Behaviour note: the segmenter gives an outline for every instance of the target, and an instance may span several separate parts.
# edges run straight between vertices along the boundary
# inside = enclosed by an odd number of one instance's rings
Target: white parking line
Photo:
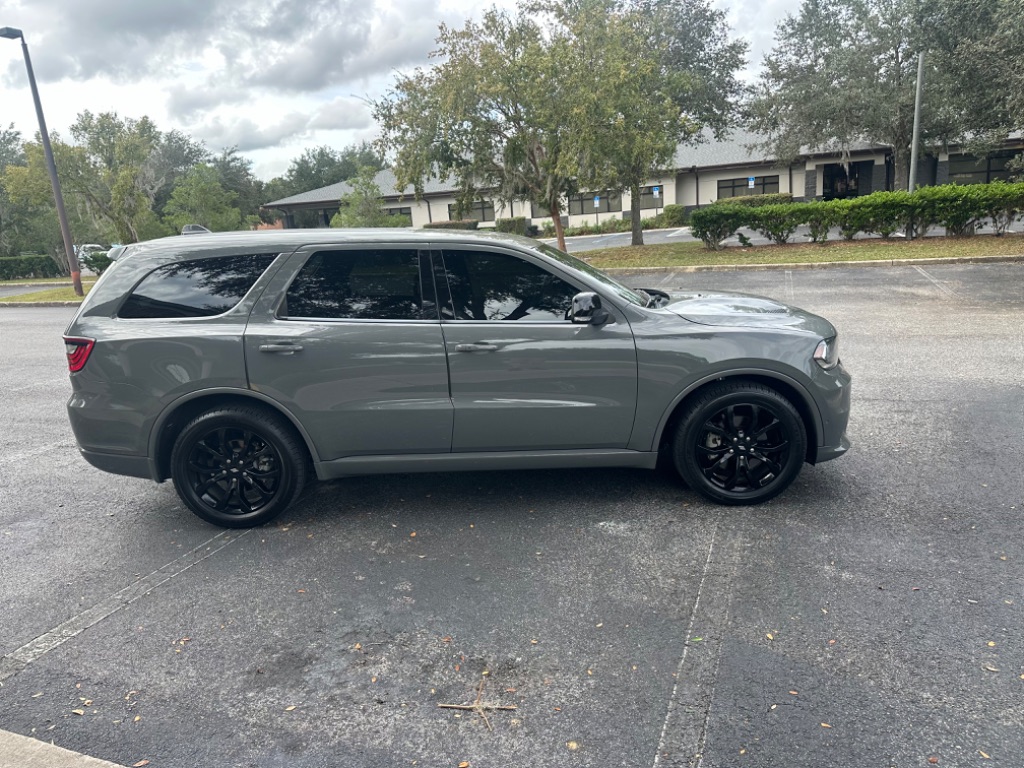
[[[0,658],[0,685],[7,679],[17,674],[47,653],[139,599],[151,593],[158,587],[176,577],[251,532],[250,528],[242,532],[222,531],[184,555],[117,592],[88,609],[28,642],[19,648]]]
[[[957,298],[956,294],[919,266],[914,265],[914,269],[931,282],[941,291],[949,297],[952,298]]]
[[[670,233],[665,237],[673,237],[680,236],[685,234],[689,234],[691,231],[691,227],[683,227]]]

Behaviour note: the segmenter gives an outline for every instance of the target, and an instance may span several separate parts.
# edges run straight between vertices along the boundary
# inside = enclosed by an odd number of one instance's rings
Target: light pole
[[[23,53],[38,120],[45,157],[53,191],[57,213],[76,295],[83,296],[84,294],[81,282],[81,272],[68,225],[67,217],[50,141],[28,49],[22,30],[10,27],[2,27],[0,31],[0,38],[21,40]]]

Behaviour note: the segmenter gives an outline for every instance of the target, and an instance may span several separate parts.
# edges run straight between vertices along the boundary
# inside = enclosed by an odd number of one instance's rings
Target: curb
[[[0,768],[122,768],[116,764],[64,749],[52,744],[6,731],[0,731]]]
[[[639,275],[671,272],[676,273],[688,273],[721,271],[790,270],[804,270],[842,268],[900,267],[904,266],[927,265],[1024,262],[1024,255],[945,257],[935,258],[903,259],[848,261],[785,263],[714,265],[670,265],[650,267],[598,268],[602,271],[614,275]]]

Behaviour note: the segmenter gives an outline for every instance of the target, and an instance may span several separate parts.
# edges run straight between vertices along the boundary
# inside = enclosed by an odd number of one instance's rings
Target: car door
[[[454,409],[449,396],[446,358],[427,252],[410,245],[364,245],[309,247],[297,251],[252,313],[244,338],[250,387],[280,402],[302,422],[323,461],[351,456],[450,452]]]
[[[637,399],[637,357],[632,333],[624,315],[611,305],[612,321],[599,327],[572,323],[567,317],[573,295],[588,288],[557,272],[543,260],[525,253],[484,246],[445,247],[433,252],[454,409],[453,452],[611,448],[626,448],[632,431]]]

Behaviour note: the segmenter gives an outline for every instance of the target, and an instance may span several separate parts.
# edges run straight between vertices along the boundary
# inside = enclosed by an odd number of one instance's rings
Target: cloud
[[[246,118],[226,122],[219,118],[215,118],[207,123],[193,128],[191,134],[212,147],[237,147],[239,151],[246,152],[279,146],[288,140],[308,133],[310,129],[310,116],[294,112],[286,115],[275,123],[262,123]]]
[[[353,130],[369,128],[373,123],[369,108],[366,104],[351,98],[337,98],[322,107],[309,123],[309,127],[313,129],[338,130]]]

